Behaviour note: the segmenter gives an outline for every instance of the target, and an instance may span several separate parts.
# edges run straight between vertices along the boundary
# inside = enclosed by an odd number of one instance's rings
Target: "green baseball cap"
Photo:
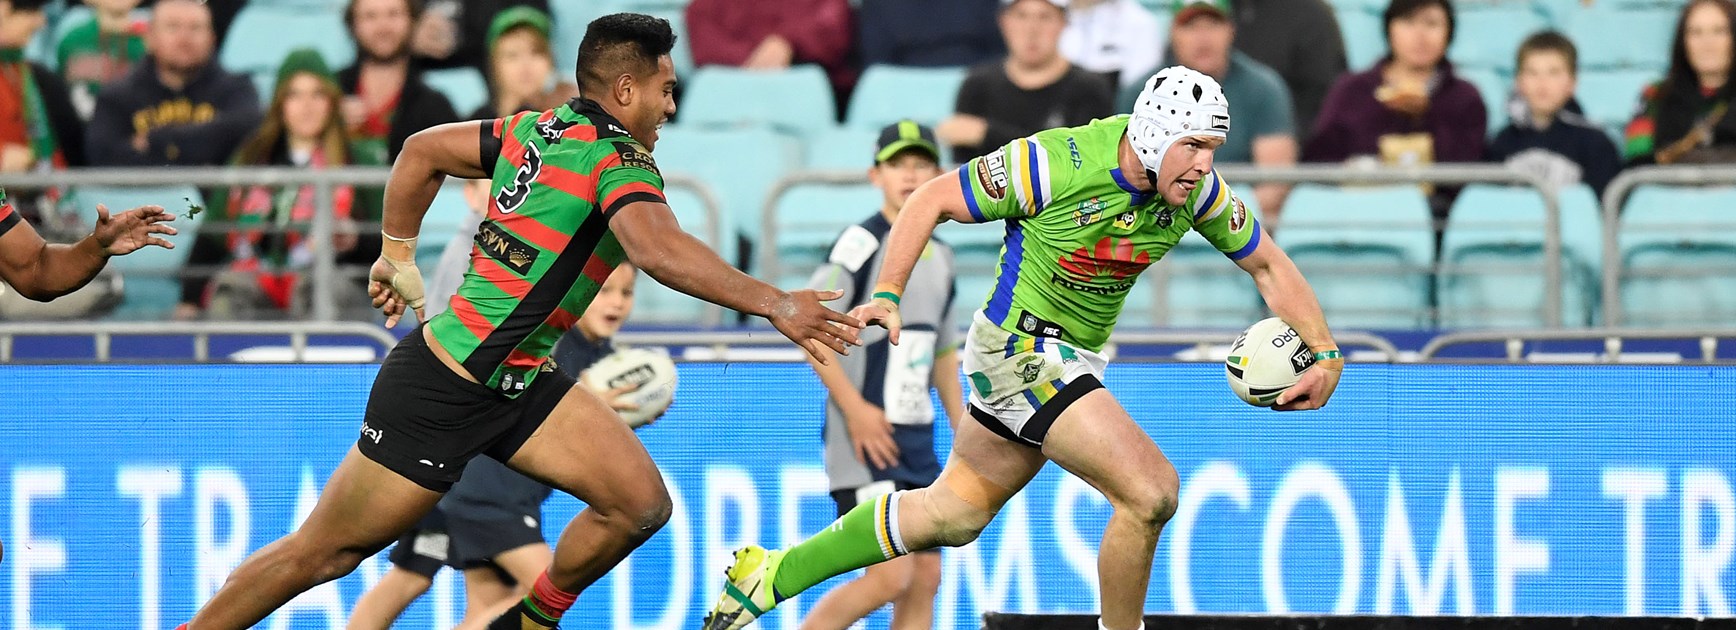
[[[527,6],[516,6],[499,12],[492,20],[486,38],[486,48],[491,51],[499,37],[509,30],[523,26],[528,26],[537,30],[545,39],[549,38],[552,27],[549,15],[538,9]]]
[[[1230,19],[1233,14],[1230,0],[1175,0],[1172,4],[1173,24],[1183,24],[1200,15],[1214,15],[1223,19]]]
[[[924,152],[938,163],[940,155],[934,132],[928,127],[907,119],[887,126],[881,130],[876,147],[875,164],[886,162],[899,153],[909,149],[916,149]]]

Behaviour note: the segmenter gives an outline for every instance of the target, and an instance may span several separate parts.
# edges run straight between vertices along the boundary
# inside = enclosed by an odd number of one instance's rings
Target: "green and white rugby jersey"
[[[1058,339],[1097,352],[1106,343],[1138,274],[1165,255],[1190,230],[1196,231],[1233,261],[1249,256],[1259,245],[1261,228],[1214,170],[1202,179],[1182,206],[1170,206],[1155,194],[1138,192],[1118,166],[1119,144],[1126,132],[1129,117],[1122,115],[1077,127],[1046,130],[970,161],[957,170],[969,209],[976,221],[1004,220],[1006,233],[1001,253],[996,284],[981,313],[1007,331]]]

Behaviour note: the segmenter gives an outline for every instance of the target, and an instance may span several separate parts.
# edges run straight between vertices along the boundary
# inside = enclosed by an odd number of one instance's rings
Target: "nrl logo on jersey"
[[[1005,158],[1002,152],[997,150],[978,159],[975,168],[975,173],[979,184],[985,193],[991,200],[1000,201],[1005,198],[1006,189],[1009,181],[1006,170]]]
[[[1096,196],[1080,202],[1074,211],[1073,216],[1076,225],[1082,227],[1095,222],[1100,218],[1100,214],[1105,210],[1105,204]]]

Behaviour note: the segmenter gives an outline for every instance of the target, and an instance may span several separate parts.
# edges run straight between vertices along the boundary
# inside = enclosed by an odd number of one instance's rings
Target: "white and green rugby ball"
[[[1293,328],[1275,316],[1258,322],[1247,329],[1232,345],[1225,365],[1230,388],[1238,398],[1254,406],[1271,407],[1279,395],[1297,383],[1301,376],[1315,361],[1313,353]]]
[[[601,359],[584,371],[581,380],[591,390],[601,393],[620,388],[636,388],[622,395],[625,400],[636,405],[636,409],[618,411],[619,416],[633,429],[650,423],[664,413],[672,403],[677,381],[676,367],[665,351],[642,348],[623,348]]]

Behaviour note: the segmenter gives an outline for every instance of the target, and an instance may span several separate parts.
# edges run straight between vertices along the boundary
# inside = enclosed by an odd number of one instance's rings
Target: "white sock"
[[[1102,622],[1100,617],[1099,622],[1099,630],[1109,630]],[[1141,623],[1135,630],[1144,630],[1143,620]]]

